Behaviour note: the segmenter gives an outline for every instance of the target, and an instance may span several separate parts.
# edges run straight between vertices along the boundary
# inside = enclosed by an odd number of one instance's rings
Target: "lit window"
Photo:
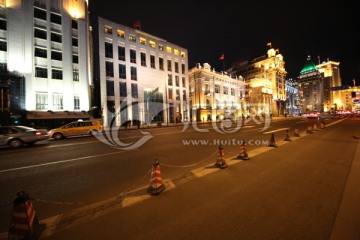
[[[104,26],[104,32],[110,34],[112,34],[112,27],[108,26]]]
[[[131,35],[129,35],[129,40],[133,42],[136,42],[136,37]]]
[[[146,45],[146,39],[141,37],[140,38],[140,43],[144,45]]]
[[[56,110],[62,110],[63,108],[63,95],[61,94],[53,94],[53,109]]]
[[[36,109],[39,110],[43,110],[47,109],[48,105],[48,94],[46,93],[36,93]]]
[[[172,48],[170,47],[166,47],[166,51],[169,53],[172,53]]]
[[[179,55],[179,50],[175,49],[174,48],[174,53],[175,55]]]
[[[163,45],[159,45],[158,48],[160,51],[163,51],[164,49]]]
[[[121,30],[117,30],[117,36],[123,38],[125,37],[125,32]]]
[[[149,41],[149,43],[152,48],[156,48],[156,45],[154,41]]]
[[[186,57],[185,51],[184,53],[182,50],[181,55],[181,57]]]

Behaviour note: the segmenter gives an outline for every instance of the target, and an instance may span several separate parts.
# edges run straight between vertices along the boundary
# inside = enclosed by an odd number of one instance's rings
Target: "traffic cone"
[[[33,240],[38,239],[40,235],[44,229],[46,225],[44,224],[40,224],[36,215],[35,210],[28,194],[23,191],[17,193],[17,198],[14,200],[13,205],[12,218],[12,222],[9,229],[8,240],[13,240],[26,239]]]
[[[219,152],[216,163],[215,164],[216,167],[223,169],[227,168],[228,166],[225,161],[224,156],[224,152],[223,147],[221,144],[218,149],[219,149]]]
[[[156,159],[155,162],[152,168],[150,183],[150,185],[148,188],[148,192],[152,195],[158,195],[163,191],[165,190],[165,186],[163,183],[161,175],[160,166],[158,161]]]
[[[296,129],[294,131],[294,136],[296,137],[300,137],[299,131],[300,130]]]
[[[312,134],[313,133],[312,128],[311,126],[308,126],[306,133],[308,134]]]
[[[313,128],[314,131],[318,131],[319,129],[318,128],[318,124],[316,123],[314,123]]]
[[[271,147],[277,147],[276,143],[275,142],[275,137],[273,132],[270,139],[270,142],[268,146]]]
[[[288,130],[286,130],[286,135],[284,139],[284,141],[293,141],[290,139],[290,135]]]
[[[320,128],[323,129],[325,128],[325,122],[323,120],[320,124]]]
[[[242,145],[241,143],[240,148],[239,154],[237,158],[243,160],[249,160],[248,153],[247,155],[247,150],[245,146],[246,142],[245,144],[245,141],[242,141]]]

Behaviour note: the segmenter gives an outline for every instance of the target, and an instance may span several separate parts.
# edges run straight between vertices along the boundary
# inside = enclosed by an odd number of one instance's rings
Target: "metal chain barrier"
[[[211,154],[211,155],[200,161],[196,163],[187,165],[174,165],[168,164],[161,162],[160,161],[160,166],[163,166],[173,168],[183,168],[192,167],[204,162],[206,162],[209,158],[213,156],[217,153],[219,152],[217,151],[215,151],[215,152]]]

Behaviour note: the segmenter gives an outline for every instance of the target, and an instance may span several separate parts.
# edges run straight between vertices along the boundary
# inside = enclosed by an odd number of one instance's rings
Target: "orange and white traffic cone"
[[[325,128],[325,122],[323,120],[320,124],[320,128],[323,129]]]
[[[300,130],[296,129],[294,131],[294,136],[296,137],[300,137],[299,131]]]
[[[29,239],[38,239],[40,235],[44,229],[46,225],[44,224],[40,224],[36,215],[35,210],[28,194],[23,191],[17,193],[17,197],[13,203],[12,222],[9,229],[8,240]]]
[[[276,143],[275,142],[275,137],[273,132],[270,139],[270,142],[268,146],[271,147],[278,147]]]
[[[148,192],[152,195],[158,195],[163,191],[165,190],[165,186],[163,183],[161,175],[160,166],[159,162],[156,160],[152,168],[150,183],[150,185],[148,188]]]
[[[319,129],[318,128],[318,124],[316,122],[313,126],[313,131],[318,131]]]
[[[284,139],[284,141],[293,141],[290,139],[290,135],[288,130],[286,130],[286,135]]]
[[[245,144],[245,141],[242,141],[242,145],[241,143],[240,148],[239,154],[237,158],[243,160],[249,160],[250,158],[248,157],[247,150],[245,146],[246,142]]]
[[[306,133],[308,134],[312,134],[313,133],[312,128],[311,126],[308,126]]]
[[[219,152],[216,163],[215,164],[216,167],[223,169],[227,168],[228,166],[225,161],[224,156],[224,152],[223,147],[221,144],[218,149],[219,149]]]

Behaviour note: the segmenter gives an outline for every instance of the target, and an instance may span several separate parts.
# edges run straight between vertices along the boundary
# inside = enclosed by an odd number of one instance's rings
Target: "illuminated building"
[[[95,75],[100,87],[100,99],[98,103],[101,109],[103,121],[105,127],[114,126],[120,126],[129,120],[139,120],[143,124],[148,124],[152,122],[162,122],[166,123],[187,121],[189,114],[187,103],[188,97],[188,54],[186,49],[140,30],[115,23],[99,17],[98,20],[98,37],[96,37],[98,44],[94,41],[94,45],[99,44],[93,49],[100,49],[94,53],[99,55],[99,68]]]
[[[334,100],[334,105],[338,108],[334,111],[339,112],[352,112],[356,111],[359,112],[360,110],[360,88],[359,86],[355,86],[355,79],[352,81],[354,82],[354,86],[345,85],[337,87],[333,87],[329,90],[332,92],[337,96]]]
[[[80,118],[89,118],[88,112],[90,108],[90,101],[92,80],[91,75],[90,34],[88,10],[88,0],[36,0],[32,1],[2,0],[0,4],[0,68],[24,80],[23,94],[11,91],[11,95],[15,94],[21,104],[21,109],[24,113],[23,124],[33,123],[37,125],[52,127],[60,124],[64,121],[69,121]],[[16,81],[12,81],[11,88],[18,85]]]
[[[254,79],[268,79],[271,83],[272,94],[272,99],[269,104],[269,114],[279,115],[285,113],[286,88],[285,87],[285,77],[287,73],[285,70],[285,63],[281,54],[280,54],[278,49],[272,49],[270,43],[270,49],[268,49],[267,54],[263,56],[256,58],[249,62],[247,61],[239,63],[235,63],[229,73],[234,73],[238,76],[240,75],[244,78],[247,83],[252,81]]]
[[[292,79],[288,79],[285,81],[286,93],[286,113],[292,115],[297,115],[300,113],[299,104],[300,103],[299,100],[298,83]]]
[[[190,117],[192,121],[213,121],[227,119],[231,119],[235,120],[243,116],[247,116],[247,105],[245,99],[246,84],[241,77],[232,78],[229,74],[216,72],[209,64],[205,63],[202,67],[199,63],[193,68],[189,70],[189,92],[190,97],[189,104],[191,109],[191,113]]]

